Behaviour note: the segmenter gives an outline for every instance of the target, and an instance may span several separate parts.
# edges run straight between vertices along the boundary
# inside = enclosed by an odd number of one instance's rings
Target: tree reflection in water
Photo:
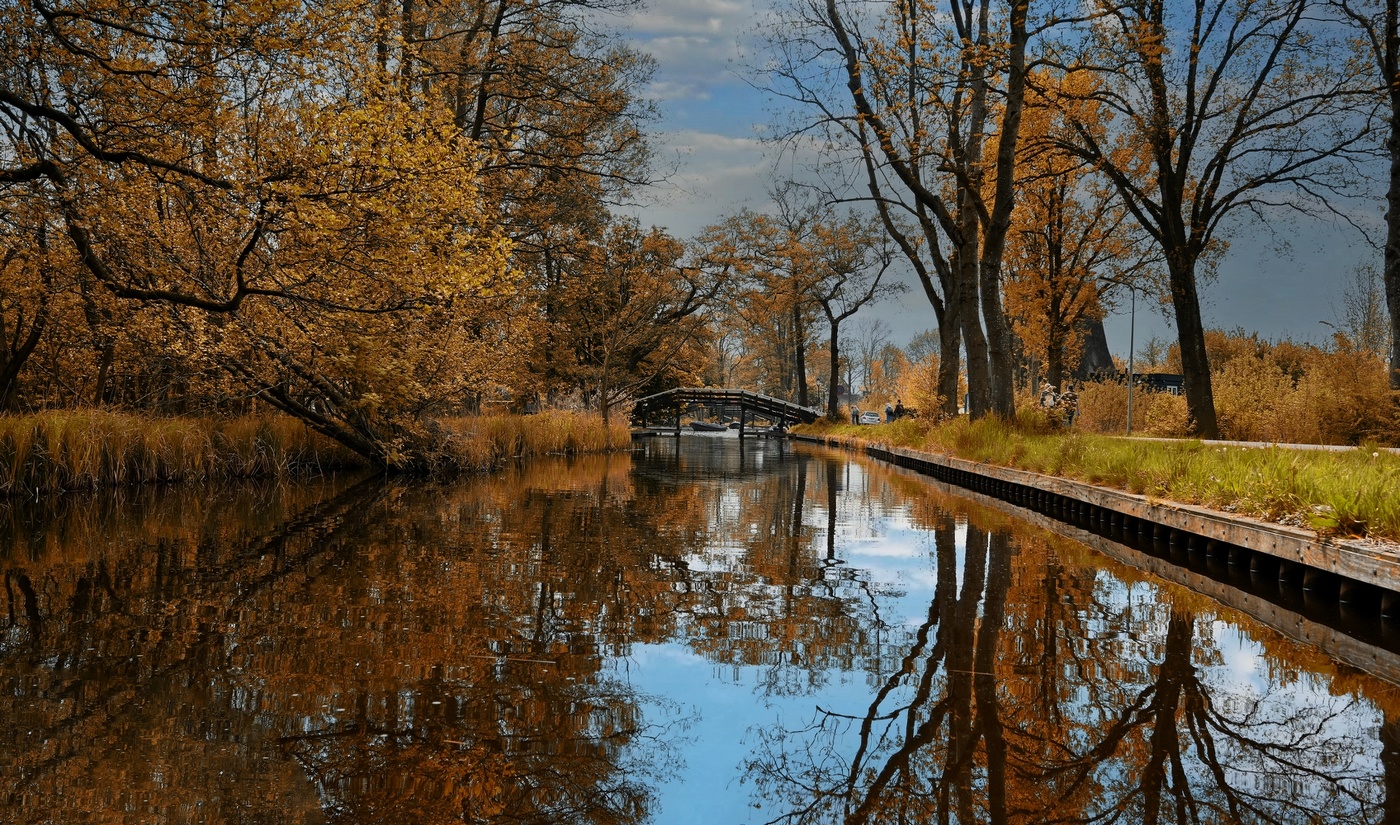
[[[702,812],[659,808],[692,737],[715,730],[750,756],[705,769],[745,771],[760,808],[741,808],[748,788],[690,787],[686,796],[774,822],[1117,823],[1400,822],[1400,705],[1394,687],[1354,672],[1215,603],[898,472],[825,451],[793,451],[790,446],[658,439],[645,455],[538,463],[484,480],[447,484],[348,483],[268,488],[155,491],[55,500],[42,511],[0,507],[0,822],[220,821],[270,823],[668,823]],[[646,696],[641,651],[664,650],[684,675],[707,670],[721,686],[682,684],[673,697]],[[881,571],[876,559],[895,520],[920,543]],[[791,730],[771,720],[811,717],[810,725]],[[713,759],[702,744],[691,761]]]
[[[150,495],[136,517],[99,499],[76,499],[31,530],[17,515],[5,536],[6,612],[0,612],[0,809],[2,822],[87,821],[387,822],[630,823],[648,819],[654,781],[675,766],[674,737],[685,725],[677,713],[645,720],[637,692],[602,672],[605,658],[650,629],[627,604],[633,570],[648,572],[636,549],[665,550],[617,492],[628,483],[625,457],[610,471],[605,461],[553,466],[549,477],[504,476],[492,485],[398,486],[371,481],[337,490],[278,488],[213,506],[225,493]],[[643,582],[640,599],[668,589]]]
[[[1252,693],[1220,675],[1222,660],[1210,635],[1217,618],[1202,612],[1208,600],[1183,593],[1125,591],[1089,566],[1066,565],[1048,547],[1020,543],[1008,530],[966,526],[965,547],[955,545],[958,523],[946,512],[931,527],[936,533],[936,592],[899,668],[884,681],[864,710],[849,713],[821,707],[806,728],[767,728],[747,767],[761,805],[781,812],[769,822],[840,823],[1285,823],[1394,821],[1374,754],[1373,713],[1282,667]]]

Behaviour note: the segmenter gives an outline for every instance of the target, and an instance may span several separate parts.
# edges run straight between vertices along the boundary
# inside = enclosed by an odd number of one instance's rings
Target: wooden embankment
[[[1313,531],[1244,517],[1194,505],[1182,504],[1057,477],[970,461],[946,455],[834,437],[793,436],[804,441],[863,451],[868,455],[929,475],[939,480],[1092,529],[1133,534],[1181,551],[1225,559],[1230,565],[1246,566],[1256,576],[1277,575],[1279,580],[1346,601],[1366,599],[1379,595],[1383,612],[1400,612],[1400,546],[1383,542],[1323,537]]]
[[[1177,555],[1171,558],[1145,552],[1095,532],[1002,500],[934,479],[926,479],[930,487],[967,498],[984,506],[996,508],[1037,526],[1079,542],[1110,558],[1207,596],[1254,619],[1290,639],[1317,648],[1335,660],[1396,685],[1400,685],[1400,628],[1388,621],[1377,623],[1371,615],[1347,613],[1345,604],[1328,604],[1324,599],[1312,599],[1305,593],[1280,600],[1284,593],[1256,587],[1248,568],[1229,568],[1225,560],[1209,559],[1204,566]]]

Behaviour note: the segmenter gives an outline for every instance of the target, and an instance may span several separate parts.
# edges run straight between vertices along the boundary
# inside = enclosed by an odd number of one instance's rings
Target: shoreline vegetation
[[[154,483],[180,483],[220,479],[305,477],[341,469],[377,469],[366,459],[287,415],[257,414],[234,417],[161,417],[86,408],[0,416],[0,499]],[[599,415],[549,410],[535,415],[495,415],[449,418],[438,422],[440,443],[438,472],[484,472],[516,458],[552,454],[569,454],[620,449],[631,443],[627,426],[616,420],[606,426]]]
[[[1015,423],[991,417],[973,421],[963,418],[937,424],[910,418],[874,427],[825,421],[798,427],[795,431],[949,454],[969,460],[1057,476],[1144,495],[1315,530],[1320,534],[1400,541],[1400,456],[1370,444],[1339,452],[1210,444],[1196,440],[1135,439],[1062,429],[1040,413],[1024,411]],[[0,416],[0,499],[139,485],[236,479],[312,477],[337,470],[375,470],[373,463],[293,418],[272,413],[232,417],[161,417],[87,408]],[[534,456],[602,452],[630,446],[630,428],[616,418],[607,426],[597,414],[547,410],[534,415],[491,415],[447,418],[436,423],[440,441],[438,473],[491,471],[512,460]]]
[[[1039,473],[1317,531],[1321,535],[1400,542],[1400,455],[1370,444],[1339,451],[1297,450],[1282,446],[1256,447],[1212,444],[1196,440],[1147,440],[1060,429],[1037,413],[1023,413],[1015,423],[990,417],[971,422],[964,418],[936,424],[909,418],[875,426],[825,422],[797,427],[796,432],[954,455],[963,459]]]

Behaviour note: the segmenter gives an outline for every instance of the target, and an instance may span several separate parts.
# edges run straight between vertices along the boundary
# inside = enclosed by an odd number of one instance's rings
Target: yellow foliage
[[[935,353],[921,361],[909,363],[900,373],[895,394],[909,406],[916,410],[922,418],[932,420],[939,415],[944,400],[939,391],[938,382],[939,358]]]
[[[1222,438],[1227,440],[1354,445],[1367,441],[1389,444],[1400,443],[1400,403],[1388,388],[1384,364],[1372,354],[1352,348],[1343,340],[1332,350],[1289,342],[1269,343],[1252,334],[1207,332],[1213,368],[1213,391]],[[1183,437],[1191,433],[1183,397],[1137,390],[1133,395],[1134,432],[1169,437]],[[1111,433],[1123,431],[1126,412],[1126,386],[1087,384],[1080,394],[1080,427],[1092,432]]]

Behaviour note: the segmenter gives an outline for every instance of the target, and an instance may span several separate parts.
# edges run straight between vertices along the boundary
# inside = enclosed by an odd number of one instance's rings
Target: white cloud
[[[652,191],[650,201],[632,212],[645,224],[663,225],[675,236],[687,239],[725,215],[746,207],[757,209],[766,204],[770,163],[766,160],[763,144],[755,138],[733,136],[701,131],[680,131],[654,135],[656,154],[663,159],[674,157],[677,171]]]
[[[661,101],[712,96],[715,87],[739,83],[731,67],[736,65],[741,53],[740,40],[756,27],[757,11],[753,3],[732,2],[728,0],[657,0],[644,9],[620,21],[618,26],[638,49],[652,56],[657,62],[658,80],[648,94]]]
[[[652,0],[646,7],[630,17],[626,27],[642,35],[691,34],[716,34],[726,31],[734,31],[734,23],[749,20],[755,14],[754,4],[721,0]]]

